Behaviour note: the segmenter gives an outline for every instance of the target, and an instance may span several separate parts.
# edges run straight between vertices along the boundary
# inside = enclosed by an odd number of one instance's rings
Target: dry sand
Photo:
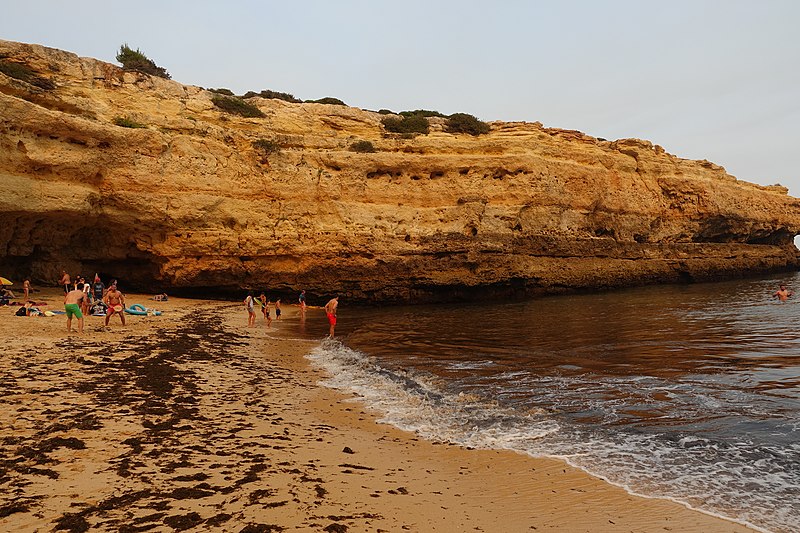
[[[227,303],[174,299],[164,303],[148,302],[144,296],[128,296],[128,303],[141,303],[166,311],[162,317],[129,317],[125,328],[114,317],[110,329],[102,328],[102,318],[88,317],[84,335],[66,335],[64,317],[15,317],[15,308],[1,308],[0,405],[0,531],[176,531],[411,531],[415,532],[630,531],[721,532],[750,531],[745,527],[691,510],[673,502],[635,497],[556,460],[534,459],[507,451],[472,450],[420,440],[410,434],[379,423],[358,403],[316,384],[323,378],[303,357],[316,343],[296,340],[293,321],[273,322],[273,328],[247,328],[244,307]],[[61,308],[57,291],[48,292],[51,308]],[[321,311],[311,309],[307,320],[325,320]],[[297,308],[284,306],[284,316],[290,318]]]

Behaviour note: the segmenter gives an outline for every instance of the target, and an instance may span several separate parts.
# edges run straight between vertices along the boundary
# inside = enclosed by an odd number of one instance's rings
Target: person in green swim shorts
[[[78,320],[78,332],[82,334],[84,323],[83,315],[81,311],[81,305],[86,295],[83,291],[83,284],[79,282],[75,289],[66,293],[64,302],[67,319],[67,328],[68,332],[72,332],[72,320],[75,316]]]

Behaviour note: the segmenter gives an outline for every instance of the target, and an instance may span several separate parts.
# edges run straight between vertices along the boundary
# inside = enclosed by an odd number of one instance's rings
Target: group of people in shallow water
[[[271,308],[274,307],[276,320],[280,320],[281,316],[281,300],[279,297],[275,302],[269,301],[263,291],[258,298],[254,297],[251,291],[244,301],[245,306],[248,312],[248,327],[255,327],[256,315],[256,305],[260,305],[262,314],[267,325],[267,327],[271,327],[272,318],[271,315]]]
[[[77,319],[78,327],[78,332],[82,333],[84,325],[84,316],[89,314],[101,316],[105,316],[105,326],[108,326],[111,318],[115,314],[119,316],[123,327],[125,323],[125,298],[118,288],[116,280],[112,280],[107,289],[97,273],[92,284],[87,283],[83,277],[76,276],[74,283],[67,272],[63,270],[59,284],[64,288],[64,306],[67,319],[67,331],[72,332],[72,322],[73,318]]]
[[[243,302],[248,314],[248,327],[254,327],[256,322],[256,308],[259,304],[267,327],[271,327],[272,320],[270,310],[274,305],[276,320],[280,320],[281,314],[281,299],[279,298],[274,302],[270,301],[263,292],[256,298],[251,290],[246,297]],[[338,300],[339,296],[335,296],[324,307],[329,323],[329,336],[333,339],[337,320]],[[301,317],[304,317],[307,309],[306,298],[306,291],[302,290],[298,297],[298,304],[300,311]]]

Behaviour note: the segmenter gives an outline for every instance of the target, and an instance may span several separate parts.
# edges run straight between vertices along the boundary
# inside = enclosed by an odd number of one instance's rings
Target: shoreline
[[[128,303],[141,303],[165,311],[161,317],[130,317],[125,329],[113,317],[110,330],[102,329],[102,318],[88,317],[85,335],[66,335],[64,317],[13,317],[14,308],[0,308],[6,319],[0,323],[7,353],[0,360],[0,379],[7,394],[0,401],[0,453],[0,528],[12,531],[114,529],[125,531],[163,530],[274,531],[528,531],[547,529],[562,531],[753,531],[743,525],[666,499],[637,496],[555,458],[534,458],[509,450],[473,450],[442,442],[430,442],[384,423],[355,398],[320,385],[325,376],[304,356],[320,341],[298,339],[292,332],[297,307],[285,304],[282,320],[265,329],[259,316],[256,328],[248,328],[242,304],[172,298],[167,302],[148,302],[143,295],[126,295]],[[325,321],[314,308],[307,319]]]

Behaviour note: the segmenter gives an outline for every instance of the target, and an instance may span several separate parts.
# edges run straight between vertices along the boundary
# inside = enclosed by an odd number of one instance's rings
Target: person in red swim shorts
[[[338,295],[333,298],[326,304],[324,308],[329,321],[330,327],[329,337],[332,338],[334,337],[334,332],[337,320],[338,299],[339,297]]]

